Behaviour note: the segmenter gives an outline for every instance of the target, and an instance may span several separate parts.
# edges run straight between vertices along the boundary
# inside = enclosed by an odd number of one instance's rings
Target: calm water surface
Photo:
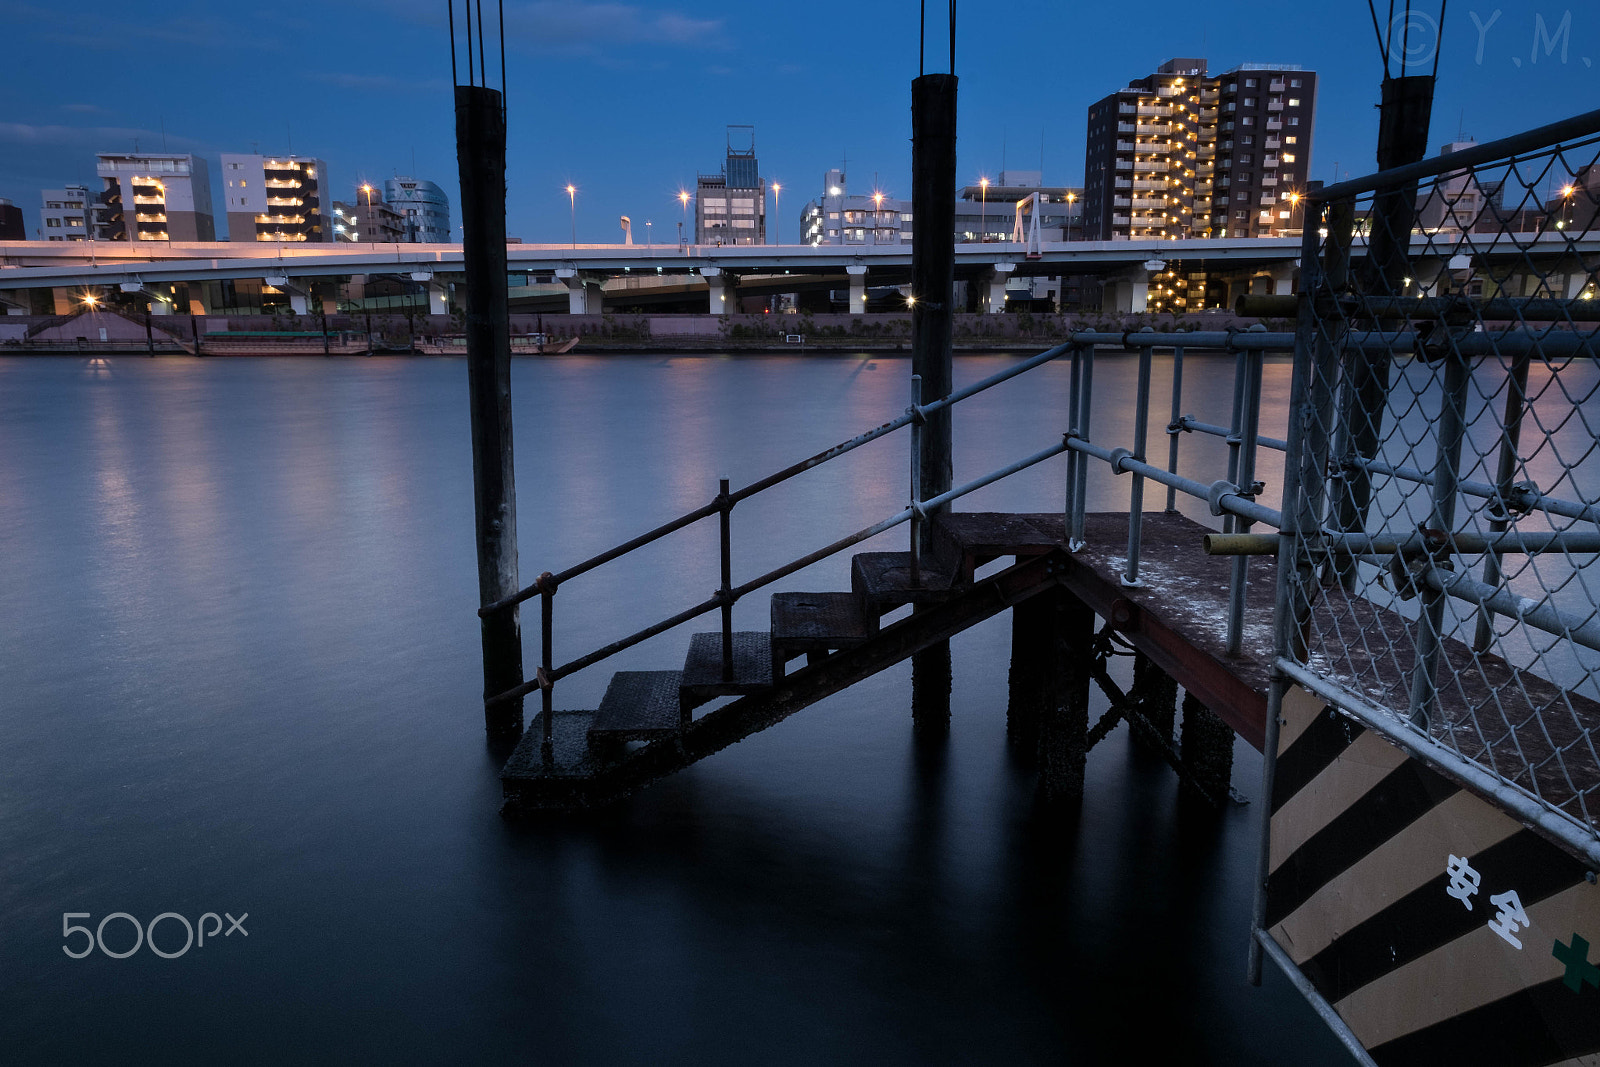
[[[1258,806],[1235,805],[1218,815],[1183,801],[1166,766],[1129,748],[1122,727],[1090,755],[1088,801],[1075,821],[1043,821],[1031,809],[1032,775],[1009,759],[1003,736],[1009,617],[1001,616],[956,639],[949,744],[921,753],[911,743],[908,665],[889,670],[597,816],[530,827],[499,819],[497,768],[482,739],[465,367],[459,360],[219,360],[0,359],[0,1059],[22,1063],[510,1060],[550,1063],[1347,1063],[1331,1037],[1275,970],[1258,990],[1242,981]],[[741,484],[891,417],[906,405],[908,363],[897,358],[560,358],[514,365],[522,574],[558,569],[711,497],[720,474]],[[896,435],[738,509],[734,521],[736,583],[904,506],[906,438]],[[562,661],[699,600],[717,583],[712,523],[567,585],[557,600],[556,658]],[[957,480],[1043,447],[1061,433],[1068,368],[1052,365],[957,409]],[[64,955],[63,912],[248,915],[246,929],[174,959]],[[688,627],[562,685],[559,706],[594,707],[612,669],[669,668],[680,662]],[[968,510],[1059,506],[1060,459],[963,502]],[[1132,374],[1104,358],[1097,371],[1096,438],[1128,437]],[[1224,422],[1233,360],[1190,359],[1191,410]],[[847,556],[795,576],[782,589],[848,589]],[[1280,433],[1287,367],[1269,366],[1266,433]],[[1253,799],[1260,761],[1240,743],[1233,785]],[[1128,483],[1096,473],[1094,507],[1119,507]],[[995,372],[1009,357],[962,357],[957,384]],[[736,612],[741,628],[765,628],[765,600],[753,597]],[[134,943],[119,919],[104,930],[114,952]],[[165,951],[182,944],[180,925],[159,928]],[[1186,437],[1187,456],[1215,447]]]

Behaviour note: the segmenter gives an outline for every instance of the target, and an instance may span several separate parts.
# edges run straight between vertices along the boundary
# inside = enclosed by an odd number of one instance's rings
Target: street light
[[[684,232],[687,220],[686,215],[690,194],[684,190],[680,190],[678,196],[682,209],[683,216],[679,228],[679,241],[680,247],[684,245]]]
[[[569,204],[571,215],[572,237],[571,235],[572,246],[575,250],[576,245],[575,232],[575,186],[570,183],[566,186],[566,190],[569,194]]]
[[[980,242],[987,243],[986,220],[986,191],[989,184],[987,177],[980,177],[981,202],[980,209]]]
[[[651,230],[652,222],[648,219],[646,223],[647,231],[647,248],[652,247],[652,243],[651,236],[652,232]]]
[[[774,199],[774,232],[773,245],[781,244],[778,233],[778,228],[781,224],[779,221],[779,195],[781,191],[781,185],[775,181],[772,184]]]
[[[367,200],[368,223],[370,228],[372,227],[371,206],[372,202],[371,198],[373,190],[373,186],[368,183],[363,183],[360,187],[360,191],[366,194]],[[377,235],[374,227],[372,231],[374,237]],[[375,239],[373,243],[375,246]]]
[[[883,194],[879,191],[875,191],[872,198],[875,205],[875,210],[873,222],[873,244],[878,244],[878,230],[882,221],[881,212],[881,206],[883,199]]]

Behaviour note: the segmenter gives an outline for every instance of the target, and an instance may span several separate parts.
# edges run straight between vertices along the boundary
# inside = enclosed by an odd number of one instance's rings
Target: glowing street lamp
[[[980,177],[981,202],[980,207],[980,241],[987,243],[986,218],[986,192],[990,181],[985,177]]]
[[[686,190],[679,190],[678,197],[682,210],[682,217],[679,228],[679,242],[680,246],[684,246],[684,231],[686,227],[687,219],[687,205],[691,196]]]
[[[781,186],[778,182],[774,181],[772,185],[774,200],[774,226],[773,245],[782,244],[778,233],[778,229],[781,224],[780,219],[779,196],[781,190]]]
[[[873,243],[877,244],[877,238],[878,230],[882,222],[881,207],[883,199],[883,194],[879,191],[875,191],[872,198],[875,205],[875,211],[873,223]]]
[[[569,204],[571,215],[571,227],[572,225],[571,238],[572,246],[575,250],[576,245],[575,232],[575,186],[570,183],[565,187],[569,197]]]

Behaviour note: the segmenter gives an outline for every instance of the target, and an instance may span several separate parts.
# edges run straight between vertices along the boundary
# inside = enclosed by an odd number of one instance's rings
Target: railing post
[[[1079,470],[1080,453],[1069,450],[1066,454],[1063,518],[1064,539],[1070,552],[1075,549],[1073,523],[1074,507]],[[1074,345],[1071,352],[1067,422],[1069,439],[1080,434],[1081,348]]]
[[[1173,348],[1173,365],[1171,419],[1168,426],[1169,442],[1168,472],[1175,475],[1178,471],[1180,427],[1183,379],[1184,347],[1180,345]],[[1165,510],[1168,514],[1176,514],[1176,487],[1169,486],[1167,490]]]
[[[1489,525],[1490,533],[1504,532],[1509,526],[1510,516],[1508,506],[1519,459],[1520,430],[1526,401],[1526,388],[1531,352],[1526,351],[1514,357],[1508,381],[1494,498],[1491,506],[1495,508]],[[1487,650],[1493,637],[1493,610],[1486,605],[1480,609],[1473,645],[1474,651],[1481,653]],[[1488,586],[1498,586],[1502,575],[1501,554],[1491,550],[1485,557],[1482,581]]]
[[[1259,349],[1251,349],[1245,356],[1245,372],[1243,386],[1243,410],[1237,424],[1241,438],[1235,484],[1247,493],[1254,494],[1254,475],[1259,433],[1260,399],[1264,353]],[[1243,620],[1247,588],[1249,556],[1241,555],[1233,558],[1230,580],[1226,649],[1231,656],[1241,651]],[[1235,517],[1233,532],[1248,533],[1251,523],[1242,517]]]
[[[1076,454],[1078,466],[1075,482],[1075,498],[1073,502],[1073,520],[1068,547],[1075,549],[1084,545],[1086,516],[1087,454],[1080,452]],[[1079,418],[1079,438],[1086,442],[1090,440],[1093,402],[1092,383],[1096,348],[1091,344],[1084,348],[1083,373],[1079,394],[1078,412]]]
[[[1142,517],[1144,476],[1133,472],[1130,490],[1128,546],[1125,572],[1119,583],[1125,587],[1136,587],[1140,585],[1138,574],[1142,537]],[[1139,355],[1134,437],[1134,458],[1142,463],[1146,460],[1151,370],[1153,351],[1150,346],[1142,346]]]
[[[913,585],[920,584],[920,577],[922,550],[922,518],[920,507],[922,429],[923,417],[920,410],[922,401],[922,378],[920,374],[912,374],[911,381],[910,465],[910,502],[913,512],[909,522],[910,540],[911,579]]]
[[[722,477],[719,483],[721,509],[720,513],[721,615],[722,633],[721,637],[722,681],[728,682],[733,680],[733,602],[731,580],[731,519],[730,478]]]
[[[553,600],[555,589],[552,575],[548,571],[540,574],[541,596],[541,670],[540,674],[541,686],[541,753],[547,765],[553,762],[553,683],[550,679],[553,668]]]
[[[1453,551],[1454,530],[1459,466],[1465,429],[1470,373],[1468,358],[1453,350],[1445,358],[1445,380],[1439,424],[1439,441],[1435,467],[1430,524],[1447,538],[1447,550]],[[1438,665],[1443,639],[1443,620],[1448,594],[1424,582],[1421,594],[1421,610],[1417,632],[1416,658],[1412,682],[1409,718],[1413,726],[1427,733],[1436,702]]]

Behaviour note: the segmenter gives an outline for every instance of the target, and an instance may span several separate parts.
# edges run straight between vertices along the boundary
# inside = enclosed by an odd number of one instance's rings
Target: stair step
[[[732,678],[724,681],[722,669],[722,636],[720,632],[699,633],[692,636],[682,675],[681,690],[687,702],[696,703],[718,696],[749,694],[771,687],[772,678],[770,634],[763,631],[735,631],[733,635]]]
[[[775,648],[783,648],[792,654],[813,651],[831,651],[856,646],[868,639],[876,629],[876,619],[869,620],[858,597],[852,593],[835,592],[815,593],[791,592],[775,594],[771,597],[772,643]]]
[[[552,729],[552,759],[548,764],[543,760],[541,714],[536,711],[529,711],[523,735],[501,771],[502,781],[506,783],[556,779],[585,779],[593,775],[598,765],[587,739],[587,733],[597,713],[593,711],[572,711],[556,710],[554,714]]]
[[[952,569],[931,556],[923,556],[918,581],[912,582],[910,552],[868,552],[856,554],[852,560],[852,590],[861,600],[868,615],[877,616],[905,604],[934,603],[947,599],[951,593]]]
[[[958,583],[970,583],[977,567],[1003,556],[1034,556],[1048,553],[1061,547],[1060,538],[1053,532],[1042,531],[1029,522],[1026,516],[1012,513],[943,513],[933,520],[933,539],[940,557],[960,560],[956,576]]]
[[[681,728],[683,718],[679,690],[684,672],[669,671],[622,671],[616,673],[609,684],[588,734],[591,739],[626,740],[645,740],[673,733]]]

